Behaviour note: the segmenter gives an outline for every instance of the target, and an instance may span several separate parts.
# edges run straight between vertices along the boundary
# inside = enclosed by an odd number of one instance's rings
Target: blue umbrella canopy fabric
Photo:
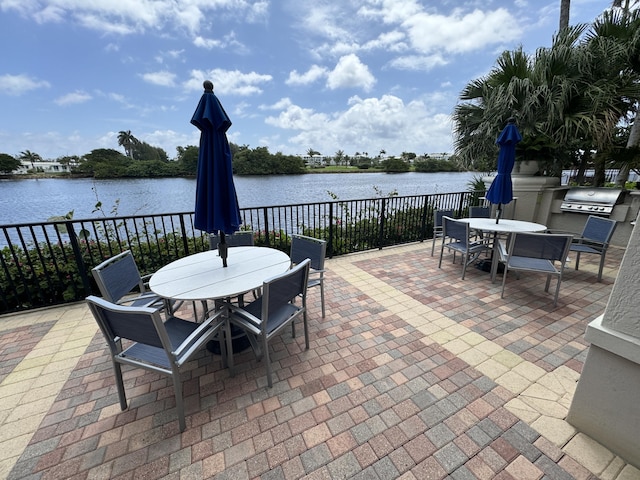
[[[208,233],[220,232],[222,239],[225,234],[232,234],[240,228],[241,218],[232,171],[232,156],[226,133],[232,123],[218,99],[213,92],[213,84],[209,81],[204,81],[205,91],[200,100],[191,121],[201,132],[197,170],[194,227]]]
[[[500,216],[501,205],[509,203],[513,200],[513,191],[511,173],[513,169],[515,161],[515,153],[516,145],[523,139],[515,123],[515,119],[510,119],[496,141],[500,148],[498,159],[497,174],[492,183],[486,195],[486,199],[494,204],[498,204],[497,222]]]

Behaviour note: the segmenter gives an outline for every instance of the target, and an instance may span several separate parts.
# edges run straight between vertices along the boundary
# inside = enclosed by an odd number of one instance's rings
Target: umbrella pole
[[[228,246],[226,242],[225,234],[223,231],[219,231],[219,235],[220,239],[218,246],[219,255],[222,259],[223,263],[223,267],[227,267]]]
[[[501,214],[501,208],[502,204],[500,202],[496,211],[496,225],[497,223],[498,225]]]

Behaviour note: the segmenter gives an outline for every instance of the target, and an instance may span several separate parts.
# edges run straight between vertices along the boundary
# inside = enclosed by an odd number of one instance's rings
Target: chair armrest
[[[575,239],[576,238],[581,236],[580,235],[573,232],[564,230],[556,229],[547,229],[543,232],[551,234],[558,234],[573,235]]]
[[[220,329],[225,323],[219,319],[223,316],[224,311],[220,310],[213,315],[204,320],[176,349],[174,353],[178,357],[182,356],[184,351],[187,350],[186,358],[189,358],[195,349],[199,348],[199,346],[194,344],[202,335],[207,330],[211,327],[213,323],[217,321],[219,323],[213,327],[214,331]]]
[[[258,335],[261,333],[261,328],[262,320],[256,317],[247,311],[240,307],[230,304],[228,306],[230,320],[235,320],[234,323],[239,324],[243,328],[247,329],[253,333],[253,334]]]

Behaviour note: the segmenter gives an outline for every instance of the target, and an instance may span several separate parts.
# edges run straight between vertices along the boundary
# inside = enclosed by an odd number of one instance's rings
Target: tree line
[[[196,175],[199,150],[197,146],[178,146],[176,158],[171,160],[163,149],[138,140],[129,130],[119,132],[117,144],[124,149],[124,153],[114,149],[95,149],[82,156],[66,156],[55,159],[58,163],[69,166],[72,174],[100,178],[140,178]],[[308,172],[310,168],[325,168],[326,165],[308,165],[301,157],[294,155],[286,155],[280,152],[273,154],[265,147],[250,148],[247,144],[240,146],[230,142],[234,175],[247,175],[300,174]],[[382,158],[382,153],[374,158],[369,158],[367,153],[357,152],[353,158],[340,151],[330,160],[333,166],[348,166],[364,169],[370,168],[392,173],[412,170],[423,172],[450,171],[459,171],[458,165],[452,160],[431,159],[427,154],[419,157],[414,153],[403,152],[400,157]],[[39,154],[26,150],[16,157],[0,153],[0,173],[9,174],[24,163],[31,164],[33,173],[37,171],[33,163],[44,161]],[[313,149],[309,149],[310,157],[321,154]]]

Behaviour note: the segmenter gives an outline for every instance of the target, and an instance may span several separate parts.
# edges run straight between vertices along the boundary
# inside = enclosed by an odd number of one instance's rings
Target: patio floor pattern
[[[171,379],[134,369],[124,370],[130,409],[121,412],[105,343],[84,303],[0,317],[0,479],[135,479],[139,478],[290,479],[572,479],[640,479],[640,471],[564,421],[589,346],[582,340],[587,323],[604,311],[624,249],[610,248],[602,283],[594,282],[598,259],[583,257],[580,270],[566,269],[557,309],[552,306],[552,293],[544,293],[544,278],[534,275],[509,276],[504,299],[500,298],[500,281],[492,284],[487,273],[471,267],[461,282],[459,266],[446,257],[440,270],[428,242],[338,257],[327,261],[326,318],[321,319],[318,289],[309,291],[311,349],[305,352],[301,335],[294,339],[286,332],[273,342],[274,388],[267,389],[264,367],[249,351],[236,355],[235,376],[231,378],[218,357],[204,351],[183,375],[187,430],[179,433]]]

